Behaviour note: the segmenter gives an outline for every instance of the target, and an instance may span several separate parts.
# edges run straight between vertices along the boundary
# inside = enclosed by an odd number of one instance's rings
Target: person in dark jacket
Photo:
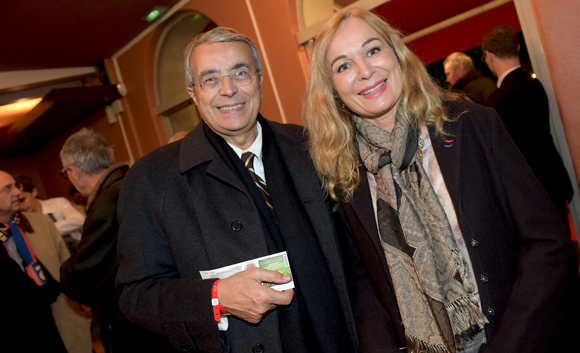
[[[20,352],[26,353],[43,352],[65,353],[67,352],[53,318],[51,306],[57,299],[61,293],[61,287],[41,261],[29,243],[28,235],[34,231],[28,219],[19,211],[21,206],[21,191],[16,187],[14,178],[9,174],[0,170],[0,281],[2,281],[2,297],[3,303],[0,318],[0,339],[3,345],[3,351]],[[52,239],[49,235],[59,236],[55,228],[52,234],[36,224],[37,235],[46,236],[47,240],[43,245],[50,244]],[[46,226],[48,219],[42,220],[43,215],[29,214]],[[66,248],[61,238],[62,250],[66,253]],[[45,253],[55,249],[54,247],[49,249],[42,249]]]
[[[482,72],[475,67],[471,58],[462,52],[454,52],[447,57],[443,63],[446,78],[452,89],[463,91],[466,95],[477,103],[482,104],[487,101],[489,95],[496,90],[495,82],[488,77],[482,74]]]
[[[534,79],[521,68],[519,54],[520,46],[516,31],[508,25],[502,25],[492,29],[484,36],[482,45],[486,62],[493,74],[498,77],[497,91],[490,95],[485,105],[494,108],[502,119],[507,130],[541,184],[545,188],[557,209],[565,225],[569,228],[567,213],[567,203],[572,199],[573,190],[570,178],[566,170],[561,157],[553,141],[550,126],[550,110],[547,96],[542,84],[538,79]]]
[[[118,245],[120,261],[117,283],[122,310],[128,318],[170,339],[174,346],[184,351],[215,352],[314,352],[321,353],[356,352],[356,337],[337,240],[329,208],[320,189],[320,184],[305,147],[303,127],[270,122],[259,114],[262,97],[263,70],[257,48],[246,36],[230,28],[219,27],[194,37],[185,50],[187,90],[201,113],[202,122],[183,139],[160,148],[139,159],[128,173],[122,189],[119,205],[120,232]],[[274,269],[250,268],[240,265],[223,275],[202,276],[202,272],[238,264],[285,251],[292,271],[291,277]],[[263,285],[264,281],[284,284],[293,279],[295,286],[282,291]]]
[[[88,129],[84,128],[68,138],[60,153],[63,168],[61,172],[75,187],[82,195],[88,197],[87,208],[87,216],[83,226],[82,237],[75,252],[60,268],[63,291],[74,300],[91,306],[100,323],[101,338],[107,352],[160,351],[171,347],[163,339],[139,326],[132,324],[124,317],[119,308],[119,300],[114,284],[119,262],[116,249],[119,226],[116,213],[120,190],[123,179],[129,168],[126,163],[115,163],[113,147],[103,136]]]
[[[312,51],[303,117],[307,127],[311,155],[328,195],[338,206],[335,215],[361,352],[504,352],[536,353],[574,350],[577,345],[572,338],[578,327],[580,278],[571,241],[548,196],[532,173],[494,111],[477,104],[447,100],[429,76],[419,58],[404,45],[398,32],[371,11],[348,9],[336,13],[322,27]]]

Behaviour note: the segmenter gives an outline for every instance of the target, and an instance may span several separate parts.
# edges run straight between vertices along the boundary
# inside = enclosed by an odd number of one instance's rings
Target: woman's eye
[[[349,68],[349,64],[343,64],[339,66],[337,71],[340,73],[341,72],[343,72]]]
[[[371,48],[367,53],[368,56],[372,56],[377,54],[380,50],[379,48]]]

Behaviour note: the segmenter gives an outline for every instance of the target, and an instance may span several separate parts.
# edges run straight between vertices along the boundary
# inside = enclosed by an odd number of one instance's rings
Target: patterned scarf
[[[482,329],[487,320],[470,294],[474,289],[468,280],[469,272],[467,263],[461,255],[452,233],[451,226],[423,167],[416,157],[417,151],[418,133],[398,111],[394,128],[392,133],[358,117],[354,117],[360,156],[367,170],[375,174],[377,183],[377,218],[381,242],[392,279],[398,304],[406,334],[408,352],[455,352],[463,347],[454,340],[456,336],[470,337]]]
[[[32,232],[34,231],[32,227],[29,222],[23,214],[19,212],[16,212],[11,219],[9,223],[13,223],[20,227],[24,232]],[[0,241],[5,242],[12,234],[12,233],[8,224],[0,224]]]

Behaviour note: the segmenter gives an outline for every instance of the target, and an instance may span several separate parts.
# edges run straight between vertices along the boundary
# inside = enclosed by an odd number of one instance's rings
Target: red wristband
[[[216,322],[220,322],[221,316],[221,314],[226,314],[226,312],[222,305],[219,303],[217,291],[218,284],[219,280],[216,280],[213,285],[212,290],[212,304],[213,308],[214,318]]]

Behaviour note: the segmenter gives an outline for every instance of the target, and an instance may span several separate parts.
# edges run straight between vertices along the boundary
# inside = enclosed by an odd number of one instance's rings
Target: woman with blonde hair
[[[314,44],[304,105],[303,119],[308,131],[310,152],[326,192],[338,207],[335,216],[349,287],[349,292],[362,352],[545,352],[569,348],[572,323],[568,323],[564,312],[577,314],[578,305],[565,306],[574,293],[578,293],[578,274],[570,239],[548,196],[533,175],[494,111],[471,103],[445,100],[420,61],[403,43],[398,32],[373,13],[365,10],[350,9],[335,13],[323,27]]]

